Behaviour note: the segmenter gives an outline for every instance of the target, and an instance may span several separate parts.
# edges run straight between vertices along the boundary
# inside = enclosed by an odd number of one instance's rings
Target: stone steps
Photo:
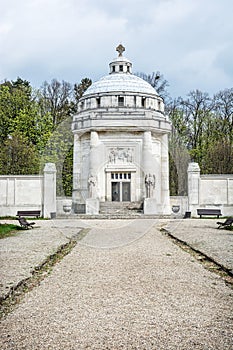
[[[142,213],[135,213],[134,215],[130,214],[131,215],[123,214],[101,214],[97,215],[79,214],[69,214],[68,216],[62,215],[58,215],[60,216],[55,219],[77,219],[81,220],[98,219],[102,220],[109,219],[120,220],[131,219],[171,219],[171,216],[159,215],[145,215]]]
[[[141,203],[139,202],[100,202],[100,214],[107,215],[117,215],[136,216],[134,215],[139,216],[143,213],[142,210],[139,210]]]

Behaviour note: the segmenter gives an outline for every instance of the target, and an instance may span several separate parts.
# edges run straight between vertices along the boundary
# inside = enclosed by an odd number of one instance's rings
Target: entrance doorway
[[[111,180],[112,192],[112,201],[120,201],[118,202],[125,201],[131,201],[131,173],[112,173],[111,176],[112,182]]]

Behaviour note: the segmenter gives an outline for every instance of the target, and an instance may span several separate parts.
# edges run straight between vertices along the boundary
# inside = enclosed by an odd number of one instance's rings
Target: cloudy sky
[[[14,80],[19,76],[24,79],[29,80],[34,87],[40,87],[44,80],[49,81],[54,78],[72,83],[79,82],[83,77],[88,77],[95,81],[104,75],[108,74],[108,64],[117,54],[114,49],[121,42],[126,48],[125,54],[133,63],[134,72],[152,73],[159,70],[169,82],[169,91],[172,96],[184,96],[193,89],[199,89],[212,94],[222,89],[233,87],[233,0],[19,0],[0,0],[0,81],[7,79]]]

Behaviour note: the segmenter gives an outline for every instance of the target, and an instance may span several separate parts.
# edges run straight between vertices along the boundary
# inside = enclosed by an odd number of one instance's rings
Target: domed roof
[[[121,92],[121,91],[137,93],[157,95],[156,90],[148,83],[144,80],[132,74],[126,73],[117,73],[102,77],[99,81],[95,82],[85,91],[84,96],[91,94],[105,93],[114,92]]]
[[[119,56],[109,63],[110,69],[110,74],[101,78],[101,79],[95,82],[85,91],[84,96],[92,94],[104,93],[119,92],[126,92],[139,93],[144,94],[157,95],[156,90],[147,82],[141,78],[132,74],[131,72],[132,64],[126,57],[122,56],[123,51],[125,51],[125,49],[121,44],[115,49],[119,52]]]

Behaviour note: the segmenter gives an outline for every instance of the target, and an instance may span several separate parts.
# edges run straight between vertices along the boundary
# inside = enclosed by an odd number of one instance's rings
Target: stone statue
[[[90,175],[88,179],[89,196],[91,198],[95,198],[96,194],[96,190],[97,180],[95,176],[91,175]]]
[[[128,148],[125,154],[127,162],[130,163],[131,163],[133,159],[132,154],[132,150],[129,148]]]
[[[115,163],[116,159],[116,153],[115,149],[112,149],[109,153],[109,162],[111,163]]]
[[[148,176],[147,174],[145,177],[146,195],[146,198],[151,198],[153,193],[153,189],[155,188],[155,181],[156,183],[155,175],[151,175],[150,172]]]

